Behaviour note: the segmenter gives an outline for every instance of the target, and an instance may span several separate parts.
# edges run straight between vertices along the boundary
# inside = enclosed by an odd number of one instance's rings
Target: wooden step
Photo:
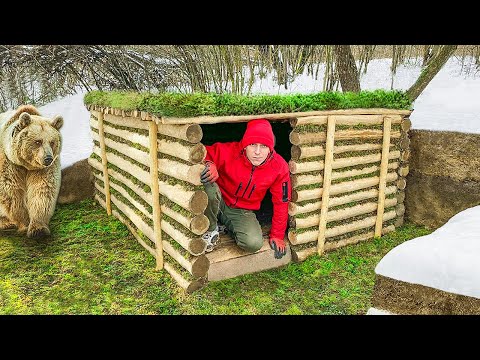
[[[287,238],[284,239],[287,246],[287,254],[280,259],[275,259],[274,252],[270,247],[268,240],[268,236],[264,236],[264,243],[261,249],[254,253],[249,253],[238,247],[233,239],[227,234],[220,234],[220,243],[212,252],[205,254],[210,261],[210,267],[208,273],[208,281],[216,281],[236,277],[245,274],[257,272],[286,265],[291,261],[291,252],[289,247]]]

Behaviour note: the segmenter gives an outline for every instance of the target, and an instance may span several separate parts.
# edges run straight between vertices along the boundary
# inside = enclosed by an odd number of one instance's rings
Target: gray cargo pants
[[[254,252],[260,249],[263,245],[263,241],[262,230],[254,212],[250,210],[229,207],[224,202],[219,188],[216,183],[207,183],[204,185],[208,198],[208,205],[204,213],[210,221],[210,226],[208,231],[214,230],[217,225],[217,220],[226,227],[238,246],[244,250],[250,252]]]

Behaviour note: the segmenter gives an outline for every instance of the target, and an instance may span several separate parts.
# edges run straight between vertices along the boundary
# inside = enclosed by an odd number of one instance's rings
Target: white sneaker
[[[211,252],[218,245],[219,239],[219,230],[218,226],[212,231],[207,231],[207,232],[203,234],[202,238],[207,244],[207,246],[205,252]]]

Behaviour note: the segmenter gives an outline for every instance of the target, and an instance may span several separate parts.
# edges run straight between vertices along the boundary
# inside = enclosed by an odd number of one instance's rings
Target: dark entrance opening
[[[229,123],[207,124],[200,124],[203,132],[202,144],[206,145],[211,145],[216,142],[226,142],[239,141],[241,140],[246,129],[246,122],[242,122],[240,123]],[[280,121],[270,121],[276,139],[275,148],[276,152],[284,158],[288,162],[291,157],[291,145],[289,139],[289,135],[292,129],[287,119]],[[268,191],[262,202],[259,210],[255,212],[258,219],[261,225],[270,225],[273,213],[273,206],[271,200],[271,195]]]

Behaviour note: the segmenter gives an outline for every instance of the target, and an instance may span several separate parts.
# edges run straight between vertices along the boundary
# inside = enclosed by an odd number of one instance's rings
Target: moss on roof
[[[411,109],[411,102],[402,91],[388,91],[384,90],[362,91],[358,93],[322,92],[307,94],[266,95],[245,95],[202,93],[163,93],[157,94],[120,91],[99,91],[95,90],[86,94],[84,98],[85,105],[95,105],[103,107],[110,107],[125,110],[136,110],[145,111],[158,116],[167,117],[225,116],[232,115],[251,115],[329,110],[361,108]]]

